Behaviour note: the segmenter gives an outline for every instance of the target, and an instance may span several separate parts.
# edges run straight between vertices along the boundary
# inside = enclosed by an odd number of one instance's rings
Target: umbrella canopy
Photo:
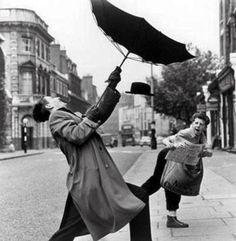
[[[181,62],[191,58],[196,57],[187,52],[185,44],[180,43],[168,37],[157,30],[153,27],[143,18],[135,16],[121,10],[105,0],[91,0],[93,13],[97,21],[98,26],[102,29],[105,35],[111,38],[112,42],[125,57],[124,61],[130,52],[137,55],[140,57],[138,60],[155,64],[165,64],[165,65],[176,62]],[[128,50],[128,54],[124,54],[118,44],[123,46]]]

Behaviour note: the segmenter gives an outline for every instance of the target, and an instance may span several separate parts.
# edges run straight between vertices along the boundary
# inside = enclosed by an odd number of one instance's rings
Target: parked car
[[[138,138],[135,138],[135,145],[139,145],[140,141],[140,140],[139,136]]]
[[[145,145],[150,146],[151,146],[151,138],[148,136],[143,136],[140,140],[139,144],[141,147]]]
[[[109,133],[103,133],[105,134],[101,134],[102,139],[105,145],[108,146],[113,147],[117,147],[118,145],[118,141],[116,137]]]
[[[157,144],[159,145],[163,144],[163,141],[164,137],[162,136],[157,136],[156,139]]]

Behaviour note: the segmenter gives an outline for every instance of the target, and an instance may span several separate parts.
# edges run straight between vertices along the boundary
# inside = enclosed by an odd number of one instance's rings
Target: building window
[[[46,46],[46,61],[48,61],[49,63],[50,59],[50,52],[48,51],[50,51],[48,46]]]
[[[44,59],[45,57],[44,45],[45,44],[41,43],[41,58]]]
[[[60,82],[59,90],[59,94],[63,95],[62,94],[62,82]]]
[[[56,89],[56,80],[57,79],[53,78],[53,87],[52,89],[55,93]]]
[[[34,92],[35,94],[39,94],[40,92],[40,75],[41,74],[37,73],[37,77],[35,83],[35,88]]]
[[[22,84],[20,86],[20,91],[19,89],[20,94],[28,95],[32,95],[32,73],[30,72],[24,72],[22,75]]]
[[[59,82],[60,81],[56,80],[56,93],[59,93]]]
[[[23,51],[27,52],[31,52],[32,50],[32,39],[29,37],[22,37],[23,47]]]
[[[37,52],[37,56],[40,56],[40,40],[38,38],[36,44]]]
[[[68,92],[67,85],[65,83],[63,86],[63,96],[68,97]]]

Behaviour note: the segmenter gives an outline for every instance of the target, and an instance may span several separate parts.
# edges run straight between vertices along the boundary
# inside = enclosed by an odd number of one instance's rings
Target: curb
[[[42,154],[45,152],[38,152],[36,153],[22,154],[19,155],[6,157],[0,158],[0,161],[2,161],[6,160],[19,158],[24,157],[32,156]]]

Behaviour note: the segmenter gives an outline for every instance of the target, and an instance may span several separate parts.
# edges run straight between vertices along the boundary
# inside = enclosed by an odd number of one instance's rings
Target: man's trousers
[[[89,232],[86,226],[74,204],[72,198],[70,194],[68,194],[63,216],[61,224],[58,231],[51,237],[49,241],[72,241],[75,237],[84,235],[89,234]],[[146,204],[143,210],[134,218],[130,222],[130,241],[152,241],[151,235],[150,220],[149,203],[149,199],[147,193],[141,188],[132,184],[127,183],[128,186],[132,193]]]
[[[141,187],[145,190],[146,190],[149,195],[151,195],[160,189],[160,182],[162,174],[163,173],[166,162],[166,160],[165,158],[169,149],[165,148],[164,149],[160,151],[158,155],[156,164],[153,175],[147,180],[143,183]],[[166,207],[168,211],[174,211],[178,209],[179,208],[179,204],[181,199],[181,195],[179,195],[165,189],[166,203]]]

